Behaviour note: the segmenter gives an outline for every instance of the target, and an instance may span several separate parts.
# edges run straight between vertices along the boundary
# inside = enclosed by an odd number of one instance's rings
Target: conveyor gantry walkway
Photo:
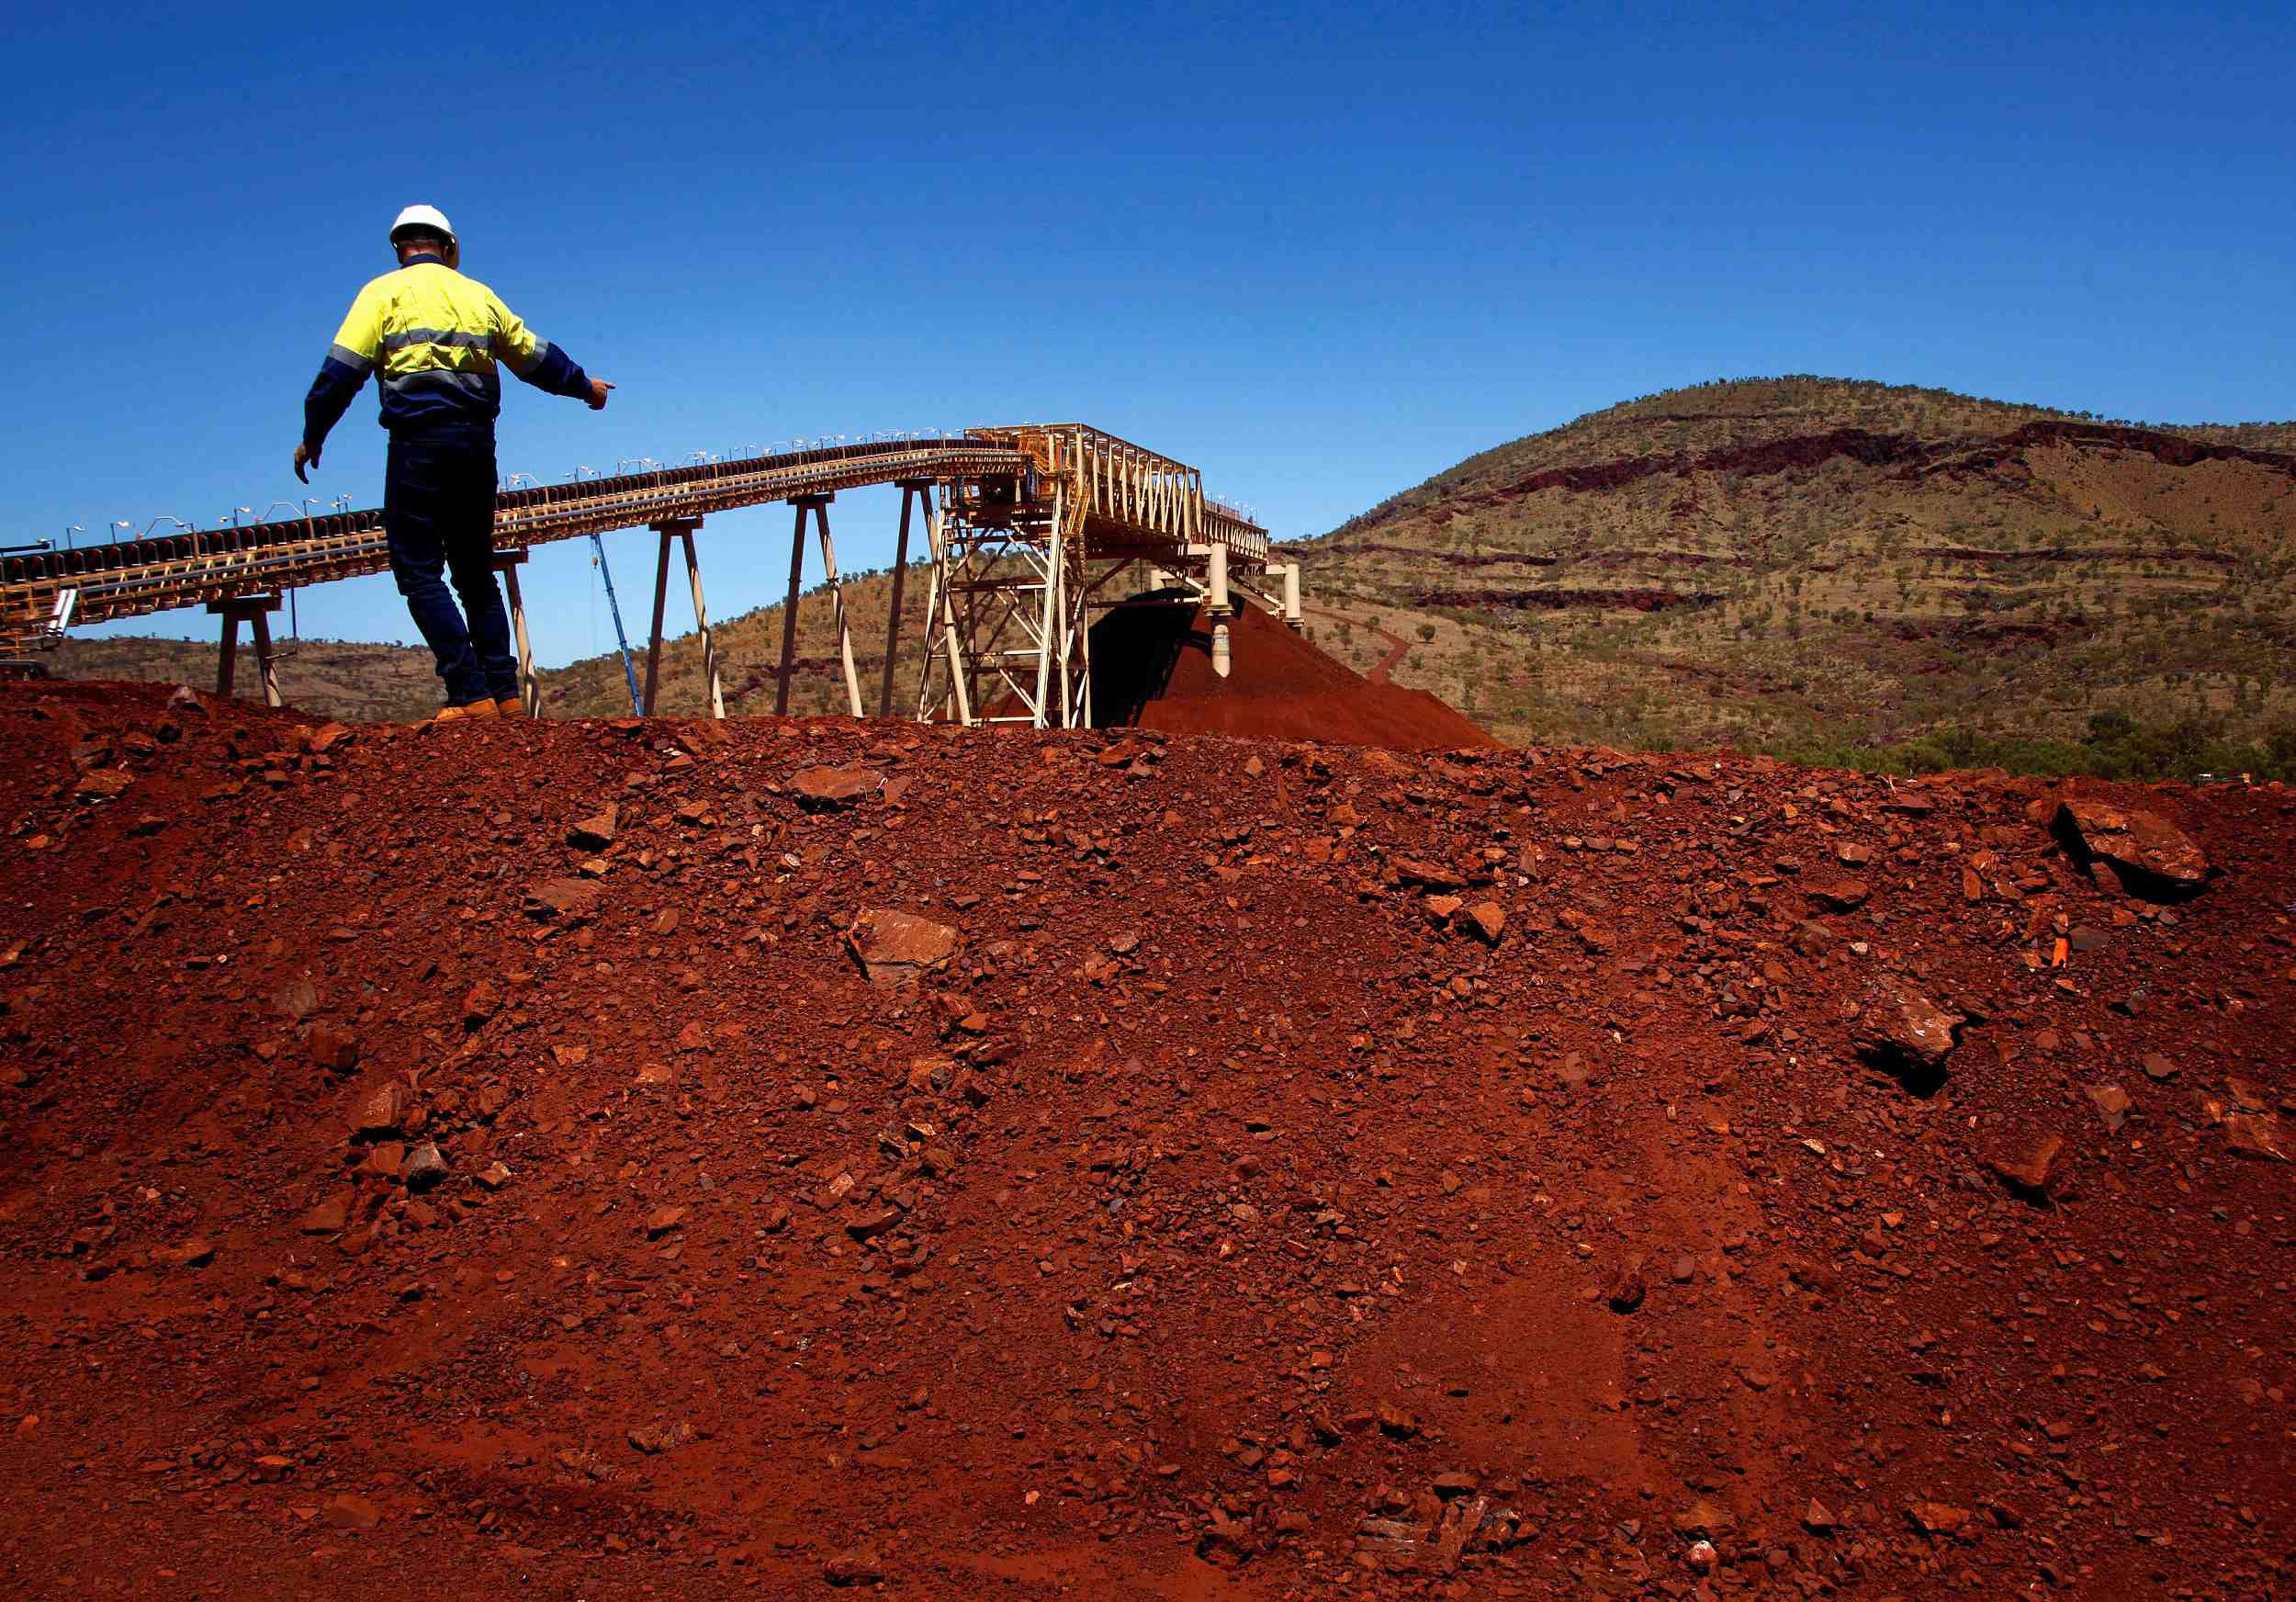
[[[864,712],[827,511],[838,491],[869,486],[897,485],[903,498],[879,715],[889,715],[913,507],[922,510],[932,554],[928,640],[915,712],[923,718],[1074,726],[1090,721],[1088,615],[1109,580],[1136,562],[1202,591],[1217,611],[1229,607],[1231,588],[1262,578],[1261,599],[1298,620],[1297,566],[1275,564],[1281,599],[1266,580],[1272,566],[1266,530],[1204,493],[1198,470],[1083,424],[1029,424],[767,454],[501,493],[494,538],[519,624],[523,671],[531,682],[515,566],[535,545],[644,525],[661,536],[644,707],[654,708],[671,543],[682,544],[715,714],[724,711],[692,535],[708,514],[782,501],[797,510],[776,711],[787,711],[807,521],[813,522],[836,612],[849,707]],[[0,558],[0,636],[17,652],[60,637],[69,626],[202,604],[223,617],[225,688],[240,620],[253,620],[273,696],[263,615],[286,590],[388,570],[382,512],[369,509]]]

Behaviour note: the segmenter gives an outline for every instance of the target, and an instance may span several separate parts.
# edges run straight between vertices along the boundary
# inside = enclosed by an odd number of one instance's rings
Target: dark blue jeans
[[[388,446],[384,510],[389,557],[396,581],[416,626],[434,656],[448,704],[457,705],[516,695],[519,685],[509,622],[491,565],[497,471],[493,441],[483,435],[393,436]]]

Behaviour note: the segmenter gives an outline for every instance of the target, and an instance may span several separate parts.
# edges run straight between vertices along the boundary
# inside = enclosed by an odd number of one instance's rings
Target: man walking
[[[379,367],[381,423],[389,434],[384,513],[391,568],[413,621],[433,653],[447,698],[439,723],[521,713],[510,626],[491,565],[496,483],[494,424],[501,405],[498,361],[532,386],[603,409],[613,385],[589,378],[561,349],[536,338],[488,287],[459,274],[459,243],[444,214],[421,204],[400,212],[388,234],[401,265],[360,290],[306,399],[304,434],[292,457],[298,479],[320,462],[323,442],[371,370]],[[459,613],[445,576],[463,603]]]

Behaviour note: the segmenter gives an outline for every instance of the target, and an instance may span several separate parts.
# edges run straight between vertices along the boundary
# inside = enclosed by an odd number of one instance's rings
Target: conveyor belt
[[[755,456],[715,463],[501,492],[494,538],[505,551],[617,529],[693,519],[742,507],[870,486],[907,482],[1006,484],[1017,502],[1035,476],[1060,477],[1075,486],[1089,513],[1086,533],[1111,546],[1138,550],[1219,542],[1245,564],[1266,560],[1266,532],[1204,494],[1194,470],[1080,424],[971,431],[963,436],[893,440]],[[71,623],[90,623],[382,571],[388,568],[381,512],[375,509],[0,558],[0,638],[18,649],[52,635],[61,603],[69,600]]]

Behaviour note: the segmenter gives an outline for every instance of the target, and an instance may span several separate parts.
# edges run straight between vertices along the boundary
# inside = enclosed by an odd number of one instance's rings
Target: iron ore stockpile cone
[[[1494,748],[1501,743],[1439,699],[1426,693],[1368,681],[1266,613],[1243,608],[1230,623],[1232,672],[1224,679],[1213,670],[1211,622],[1201,608],[1185,602],[1142,601],[1116,607],[1094,625],[1092,642],[1095,722],[1183,732],[1322,741],[1402,750]]]

